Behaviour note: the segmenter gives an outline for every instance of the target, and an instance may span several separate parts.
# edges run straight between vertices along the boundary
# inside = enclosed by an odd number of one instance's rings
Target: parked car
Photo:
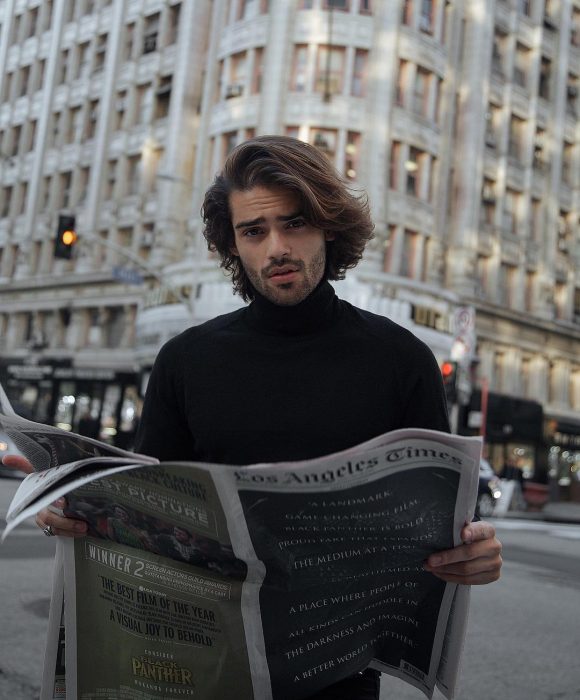
[[[483,519],[492,516],[497,502],[501,496],[501,484],[500,480],[487,460],[481,458],[479,470],[479,477],[478,492],[476,506],[476,514]]]

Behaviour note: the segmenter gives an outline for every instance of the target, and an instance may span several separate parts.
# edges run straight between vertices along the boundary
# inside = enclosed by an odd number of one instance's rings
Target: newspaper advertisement
[[[57,456],[48,471],[31,474],[22,482],[7,516],[7,531],[63,494],[67,498],[66,514],[86,520],[90,529],[86,538],[62,541],[64,582],[53,598],[53,629],[49,634],[50,682],[43,683],[43,698],[131,698],[147,700],[175,697],[272,700],[303,699],[370,666],[405,680],[431,697],[436,684],[448,698],[453,696],[467,616],[468,588],[445,583],[424,570],[423,563],[431,553],[458,545],[462,525],[473,517],[481,442],[476,438],[462,438],[431,430],[399,430],[343,452],[314,460],[242,467],[187,463],[152,464],[150,458],[132,454],[130,460],[108,453],[63,465]],[[54,649],[65,633],[66,696],[54,693],[56,673],[64,670]],[[64,598],[64,626],[60,622]]]

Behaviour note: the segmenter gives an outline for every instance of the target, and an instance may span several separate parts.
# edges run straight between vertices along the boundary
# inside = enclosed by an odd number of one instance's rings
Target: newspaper
[[[59,537],[41,699],[91,700],[95,698],[153,700],[175,697],[272,700],[303,699],[369,666],[405,680],[431,697],[436,686],[450,699],[455,689],[467,617],[469,587],[446,584],[422,568],[428,554],[460,544],[460,528],[473,517],[481,442],[479,438],[465,438],[427,430],[397,430],[340,453],[300,462],[238,466],[182,462],[154,464],[150,457],[119,451],[100,442],[0,413],[0,428],[25,447],[31,441],[45,469],[24,478],[8,511],[5,536],[22,521],[66,494],[66,514],[88,521],[88,536],[75,540]]]

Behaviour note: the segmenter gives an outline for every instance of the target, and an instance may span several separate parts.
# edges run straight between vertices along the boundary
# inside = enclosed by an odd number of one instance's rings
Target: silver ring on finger
[[[46,525],[43,529],[42,527],[42,532],[47,536],[52,537],[50,536],[55,536],[55,533],[54,533],[51,525]]]

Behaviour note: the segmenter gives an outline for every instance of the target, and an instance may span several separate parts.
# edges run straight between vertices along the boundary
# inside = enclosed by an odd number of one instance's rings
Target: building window
[[[574,118],[578,116],[578,99],[580,80],[578,77],[571,74],[568,76],[566,98],[566,113]]]
[[[424,33],[433,34],[433,0],[421,0],[421,10],[419,18],[419,30]]]
[[[160,19],[160,13],[157,13],[145,18],[145,23],[143,37],[143,54],[154,52],[158,49],[158,39]]]
[[[181,12],[181,3],[174,5],[170,6],[169,11],[169,17],[167,37],[167,44],[171,45],[177,42],[179,23]]]
[[[564,283],[556,283],[554,290],[554,297],[556,312],[556,319],[565,319],[567,315],[566,311],[567,303],[567,285]]]
[[[552,67],[552,63],[550,59],[542,55],[540,69],[538,93],[541,98],[549,100],[550,96],[550,87]]]
[[[389,179],[389,187],[394,190],[398,190],[399,180],[399,168],[401,153],[401,142],[392,142],[390,156]]]
[[[9,216],[12,199],[13,188],[12,186],[8,186],[1,189],[2,196],[2,200],[0,206],[0,218],[5,218]]]
[[[233,132],[224,133],[222,136],[222,162],[224,162],[229,154],[235,147],[237,143],[238,138],[237,131],[231,131]]]
[[[86,139],[91,139],[95,137],[96,131],[96,127],[98,119],[99,113],[99,104],[98,100],[92,100],[88,106],[88,117],[86,131]]]
[[[172,84],[172,75],[161,77],[156,91],[155,110],[155,119],[163,119],[168,117],[171,98]]]
[[[25,213],[26,202],[28,193],[28,182],[23,182],[19,184],[18,193],[18,203],[16,211],[17,216],[22,215]]]
[[[369,15],[372,14],[372,0],[360,0],[359,5],[359,13],[361,14],[365,14]]]
[[[136,97],[137,109],[137,124],[148,124],[151,120],[151,115],[153,92],[151,83],[137,86],[137,93]]]
[[[65,209],[70,209],[72,201],[71,198],[71,193],[72,173],[69,171],[60,174],[59,180],[60,208]]]
[[[319,46],[318,50],[317,61],[315,87],[315,91],[323,94],[325,98],[330,98],[333,94],[342,94],[343,84],[345,49],[342,47],[335,47]]]
[[[331,162],[334,162],[336,153],[337,137],[337,131],[329,129],[311,129],[310,134],[310,142],[327,156]]]
[[[417,232],[405,229],[403,236],[401,256],[400,267],[399,272],[401,276],[413,279],[415,278],[416,256],[417,245],[419,236]]]
[[[405,162],[406,180],[406,193],[417,198],[419,195],[419,182],[420,160],[423,154],[419,149],[411,146],[409,149],[409,153],[407,161]]]
[[[106,176],[104,186],[104,200],[106,201],[112,199],[115,193],[115,187],[117,179],[117,171],[118,161],[114,160],[109,160],[107,165]]]
[[[295,45],[293,66],[290,89],[295,92],[305,92],[307,83],[307,75],[308,47],[305,45]]]
[[[387,235],[383,245],[383,271],[387,273],[393,272],[393,255],[395,239],[397,231],[396,226],[392,224],[388,226]]]
[[[492,52],[492,72],[497,76],[501,78],[505,77],[504,63],[507,37],[505,33],[501,32],[496,29],[494,36],[494,40]]]
[[[529,17],[531,16],[531,4],[532,4],[531,0],[518,0],[518,10],[519,14]]]
[[[86,41],[78,46],[78,59],[76,79],[83,80],[89,78],[90,68],[90,42]]]
[[[105,63],[107,46],[108,36],[107,34],[101,34],[97,36],[96,42],[94,63],[94,67],[93,72],[98,72],[104,69]]]
[[[495,221],[496,204],[495,189],[495,183],[491,180],[485,178],[482,190],[482,223],[489,226],[493,225]]]
[[[56,84],[66,84],[67,80],[67,75],[70,53],[69,49],[65,49],[61,51],[60,56],[59,66],[56,78]]]
[[[428,109],[429,84],[431,76],[431,73],[418,65],[416,72],[413,95],[413,111],[420,116],[426,117]]]
[[[531,198],[531,228],[532,240],[537,243],[541,243],[543,235],[544,223],[542,200],[538,198]]]
[[[130,196],[138,194],[141,177],[141,157],[137,155],[135,156],[129,156],[127,159],[127,189],[126,194]]]
[[[368,50],[356,49],[354,59],[353,73],[351,89],[351,95],[358,97],[366,97],[366,92],[367,66],[368,62]]]
[[[260,47],[255,50],[254,57],[254,63],[252,79],[252,94],[260,94],[262,90],[263,74],[264,48]]]
[[[574,298],[573,302],[574,306],[573,305],[574,322],[580,325],[580,287],[576,287],[574,290]],[[580,408],[580,405],[577,407]]]
[[[135,33],[135,23],[130,23],[125,26],[125,34],[123,51],[123,55],[124,61],[130,61],[133,57],[133,52]]]
[[[571,38],[571,42],[572,46],[580,48],[580,8],[574,7],[572,11],[572,19]]]
[[[345,12],[348,12],[350,8],[350,0],[323,0],[322,5],[322,9],[327,10],[337,10]]]
[[[347,142],[345,150],[345,176],[351,180],[356,180],[358,176],[358,166],[360,154],[360,150],[361,134],[358,132],[349,132],[347,134]]]
[[[74,107],[69,110],[68,119],[68,128],[67,132],[66,143],[77,143],[81,142],[83,121],[83,112],[81,106],[77,107]]]
[[[498,304],[510,307],[512,304],[513,286],[515,277],[516,269],[514,266],[503,263],[500,264],[498,279]]]
[[[521,161],[523,154],[523,147],[525,131],[525,121],[512,114],[510,121],[509,143],[508,147],[509,155],[517,161]]]
[[[19,95],[20,97],[24,96],[28,93],[30,73],[30,66],[26,66],[21,68],[19,77],[20,77]]]
[[[407,26],[412,26],[413,22],[413,0],[404,0],[401,9],[401,23]]]
[[[569,186],[574,186],[574,169],[573,165],[574,161],[574,143],[564,142],[562,153],[562,181]]]
[[[520,205],[521,195],[513,190],[507,189],[505,193],[504,204],[504,218],[503,223],[504,231],[509,234],[516,235],[518,234],[518,227],[520,211]]]
[[[527,89],[528,85],[528,77],[530,50],[526,47],[518,43],[516,47],[514,66],[514,83],[523,89]]]
[[[230,66],[230,81],[226,88],[226,99],[242,96],[246,82],[246,72],[247,60],[246,51],[232,55]]]
[[[88,192],[88,187],[90,172],[90,167],[84,167],[80,169],[78,177],[78,188],[77,186],[78,195],[77,206],[82,206],[85,204]]]
[[[406,93],[407,79],[409,68],[409,63],[405,60],[400,59],[399,62],[397,79],[396,90],[396,104],[402,107],[404,107],[406,103]]]
[[[114,105],[115,113],[114,111],[114,116],[113,131],[122,130],[124,126],[126,109],[127,103],[127,92],[128,91],[124,90],[117,93],[117,96]]]

